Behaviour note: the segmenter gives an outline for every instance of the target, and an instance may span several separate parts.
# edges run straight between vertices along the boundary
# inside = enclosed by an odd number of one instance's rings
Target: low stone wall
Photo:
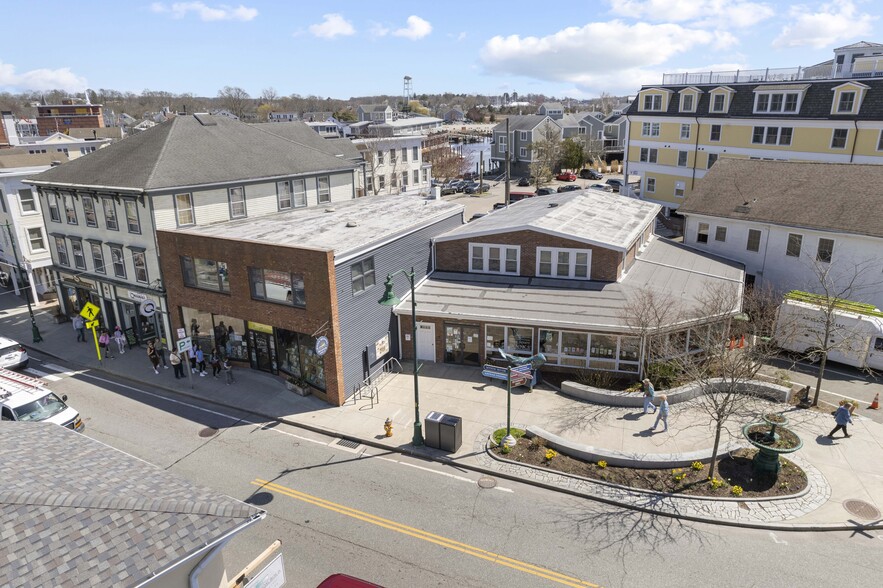
[[[569,381],[564,381],[561,386],[561,393],[599,405],[639,408],[643,406],[643,395],[640,391],[631,393],[619,391],[615,391],[592,387]],[[777,402],[787,403],[790,399],[791,388],[759,380],[752,380],[744,383],[743,387],[747,393],[756,394]],[[657,390],[654,404],[659,405],[658,396],[664,393],[670,405],[694,399],[703,393],[703,389],[698,383],[690,383],[679,387],[668,390]],[[724,381],[721,379],[713,379],[709,381],[713,385]]]
[[[662,469],[684,467],[688,467],[695,461],[710,463],[712,452],[711,448],[684,453],[670,454],[631,453],[593,447],[585,444],[575,443],[535,426],[528,426],[525,433],[529,437],[541,437],[547,441],[546,445],[565,455],[586,461],[595,462],[603,460],[612,466],[651,469]],[[719,455],[748,446],[737,442],[732,442],[719,447]]]

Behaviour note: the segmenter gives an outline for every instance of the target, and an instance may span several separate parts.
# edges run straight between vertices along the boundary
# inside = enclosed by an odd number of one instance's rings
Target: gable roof
[[[560,127],[559,123],[547,115],[533,114],[529,115],[517,115],[508,117],[509,123],[509,128],[510,132],[524,130],[532,130],[547,120]],[[505,120],[494,127],[493,131],[498,132],[505,132],[506,127]]]
[[[679,209],[682,214],[696,214],[828,231],[851,233],[883,238],[883,224],[880,220],[878,212],[883,209],[883,195],[878,188],[883,182],[883,166],[867,164],[762,161],[745,159],[720,158],[687,197]]]
[[[365,105],[360,105],[359,108],[366,112],[384,112],[388,109],[392,109],[389,105],[385,104],[367,104]]]
[[[879,48],[883,49],[883,44],[863,41],[861,41],[846,46],[835,48],[834,51],[837,51],[845,49],[854,49],[875,48]]]
[[[563,111],[564,108],[562,104],[558,102],[545,102],[540,105],[540,108],[544,108],[546,111],[551,110],[559,110]]]
[[[536,231],[621,251],[625,251],[657,214],[661,207],[656,204],[589,189],[590,190],[559,193],[526,199],[452,230],[434,240],[439,241],[450,241],[472,237],[521,231]]]
[[[195,114],[187,116],[179,116],[92,153],[33,177],[32,182],[39,185],[96,187],[147,192],[176,188],[314,173],[351,170],[353,166],[305,139],[306,135],[300,134],[298,139],[283,137],[283,130],[275,128],[281,125],[301,125],[318,140],[323,139],[301,122],[252,125],[221,116]]]
[[[47,422],[27,423],[10,422],[0,427],[0,524],[4,553],[0,561],[0,585],[19,585],[24,578],[29,586],[57,585],[61,576],[91,586],[132,586],[161,574],[186,558],[208,550],[230,534],[241,530],[265,516],[264,511],[202,486],[76,432]]]

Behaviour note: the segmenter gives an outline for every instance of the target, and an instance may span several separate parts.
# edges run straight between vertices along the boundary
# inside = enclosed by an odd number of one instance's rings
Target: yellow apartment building
[[[861,42],[834,50],[834,59],[809,67],[742,71],[665,74],[661,85],[643,87],[627,111],[626,177],[638,175],[640,197],[660,204],[669,209],[677,209],[719,157],[788,161],[813,161],[839,163],[883,164],[883,44]]]

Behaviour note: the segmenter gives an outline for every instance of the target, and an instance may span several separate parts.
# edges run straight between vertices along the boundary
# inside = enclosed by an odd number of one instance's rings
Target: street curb
[[[544,489],[594,501],[621,508],[680,520],[725,526],[764,530],[806,532],[852,531],[883,530],[883,521],[866,525],[816,524],[751,523],[699,517],[666,512],[624,503],[582,492],[549,484],[536,480],[529,480],[478,465],[461,462],[449,457],[428,455],[420,450],[384,445],[373,440],[365,439],[343,432],[273,416],[214,400],[207,399],[192,393],[172,389],[158,384],[152,385],[169,393],[197,400],[217,406],[251,414],[270,420],[331,437],[336,437],[356,442],[374,448],[451,466]],[[49,352],[34,348],[44,355],[117,377],[126,381],[143,385],[145,382],[99,368],[83,365]],[[752,503],[759,503],[759,501],[744,501]]]

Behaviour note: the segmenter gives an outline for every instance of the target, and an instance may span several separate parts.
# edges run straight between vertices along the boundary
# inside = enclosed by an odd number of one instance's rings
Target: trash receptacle
[[[432,411],[427,414],[424,420],[424,440],[425,446],[438,449],[440,446],[440,431],[439,429],[440,423],[445,416],[443,413]]]
[[[462,418],[451,415],[442,415],[439,425],[439,443],[438,448],[445,451],[453,453],[460,449],[462,442]]]

